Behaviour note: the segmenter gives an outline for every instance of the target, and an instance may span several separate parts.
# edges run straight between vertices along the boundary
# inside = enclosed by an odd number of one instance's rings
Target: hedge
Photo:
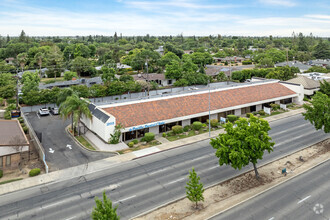
[[[216,119],[211,119],[210,123],[211,127],[217,127],[218,125],[218,120]]]
[[[27,133],[29,132],[27,127],[26,126],[25,124],[23,127],[22,125],[22,128],[25,134],[29,134]]]
[[[238,116],[234,115],[227,115],[228,121],[233,123],[234,122],[238,119]]]
[[[4,119],[9,120],[11,120],[11,112],[6,110],[4,114]]]
[[[197,131],[201,129],[202,127],[202,123],[198,121],[194,121],[196,122],[193,122],[193,129]]]
[[[262,116],[264,116],[266,114],[265,111],[261,110],[257,112]]]
[[[255,114],[252,113],[246,113],[246,116],[249,118]]]
[[[138,140],[136,139],[135,139],[131,141],[135,144],[138,144]]]
[[[3,170],[0,170],[0,178],[4,177],[3,176]]]
[[[35,168],[35,169],[30,170],[29,175],[31,177],[36,176],[40,174],[40,169],[39,168]]]
[[[183,130],[184,132],[188,132],[191,128],[191,126],[189,125],[185,125],[187,126],[184,126]]]
[[[174,134],[179,134],[183,133],[183,129],[182,126],[178,125],[176,125],[172,127],[172,130]]]
[[[130,148],[134,147],[134,142],[129,142],[128,145]]]
[[[151,132],[147,133],[144,134],[146,135],[142,138],[143,140],[144,141],[149,142],[153,140],[154,140],[155,136],[155,134]]]
[[[280,109],[280,105],[278,104],[270,104],[270,107],[273,108],[271,109],[275,111],[276,110]]]

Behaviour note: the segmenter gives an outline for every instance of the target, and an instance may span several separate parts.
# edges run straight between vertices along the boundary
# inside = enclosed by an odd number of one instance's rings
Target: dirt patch
[[[260,176],[260,181],[256,180],[254,171],[248,172],[209,188],[205,190],[204,195],[205,201],[199,204],[198,210],[194,208],[194,204],[186,198],[179,200],[154,211],[141,217],[135,219],[139,220],[154,219],[158,220],[177,219],[185,219],[194,220],[205,219],[211,216],[227,209],[238,203],[247,199],[265,190],[290,178],[300,174],[319,163],[330,158],[330,138],[324,141],[300,151],[263,166],[258,169]],[[282,168],[286,168],[287,173],[286,175],[282,174]]]

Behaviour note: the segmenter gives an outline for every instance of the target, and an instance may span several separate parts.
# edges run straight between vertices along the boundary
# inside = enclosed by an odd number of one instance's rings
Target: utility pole
[[[16,69],[16,110],[18,110],[19,101],[18,92],[18,69]]]
[[[288,48],[286,48],[286,57],[287,67],[288,65]]]
[[[148,95],[148,99],[149,97],[149,80],[148,67],[148,59],[146,59],[145,66],[146,64],[147,76],[147,84],[148,94],[147,92]]]
[[[210,124],[211,126],[210,122],[211,118],[210,120],[210,79],[209,81],[209,137],[211,137],[210,133],[211,129],[211,127]]]

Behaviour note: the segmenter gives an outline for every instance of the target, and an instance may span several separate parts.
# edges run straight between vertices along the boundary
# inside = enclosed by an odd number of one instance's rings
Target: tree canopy
[[[95,201],[96,205],[93,209],[92,214],[92,219],[95,220],[119,220],[120,218],[117,214],[117,207],[113,207],[111,200],[107,198],[107,197],[104,191],[103,194],[103,201],[95,197]]]
[[[267,121],[263,119],[254,116],[250,116],[248,119],[244,118],[240,118],[233,123],[229,122],[224,125],[226,133],[221,134],[216,138],[211,140],[211,145],[216,151],[215,155],[219,158],[219,165],[222,166],[223,164],[230,165],[235,169],[241,169],[245,166],[252,162],[255,172],[256,177],[258,180],[259,176],[256,165],[258,161],[262,159],[265,151],[271,152],[275,143],[270,140],[272,140],[268,133],[271,129]]]

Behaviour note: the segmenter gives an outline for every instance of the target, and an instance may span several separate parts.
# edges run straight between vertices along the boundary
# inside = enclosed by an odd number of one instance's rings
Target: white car
[[[56,108],[51,108],[50,111],[53,115],[58,115],[59,113],[59,109],[55,107]]]
[[[40,116],[42,116],[49,115],[49,111],[48,108],[40,108],[42,109],[38,109],[40,110],[38,111]]]

